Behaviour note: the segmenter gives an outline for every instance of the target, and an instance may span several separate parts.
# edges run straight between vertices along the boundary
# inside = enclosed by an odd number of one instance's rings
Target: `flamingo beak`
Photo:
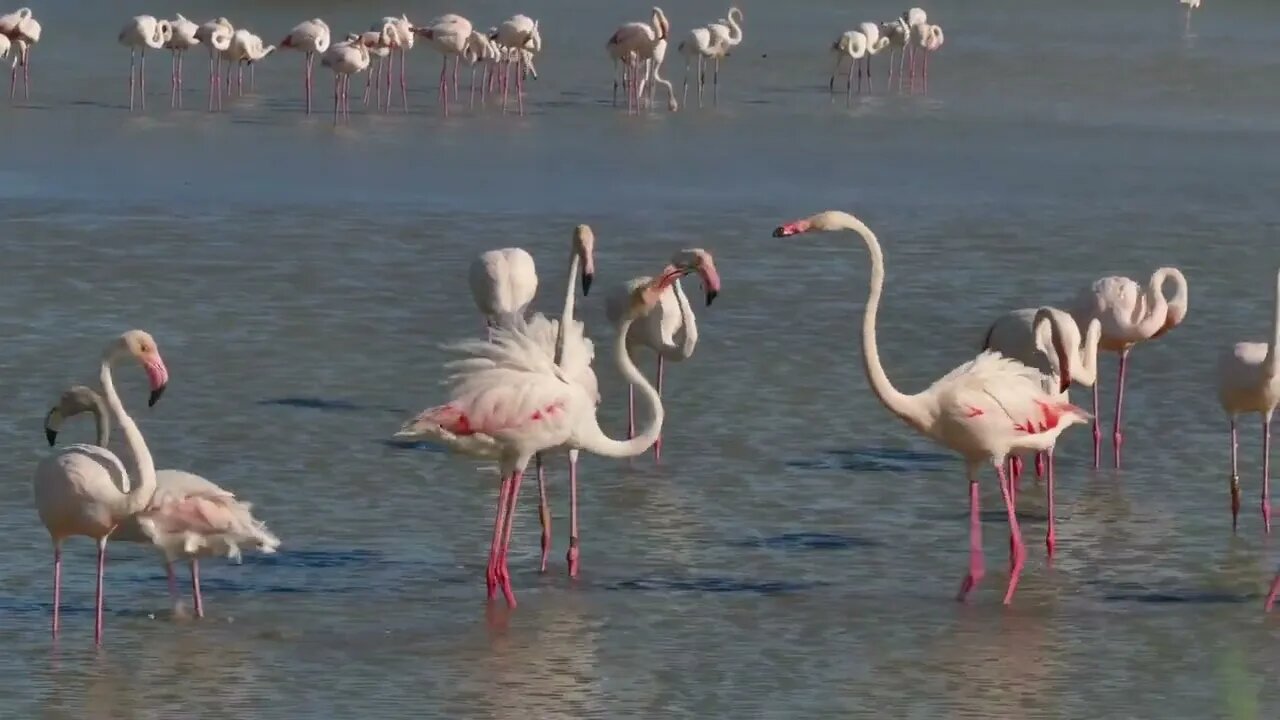
[[[44,426],[46,439],[51,447],[55,445],[58,432],[57,426],[61,424],[61,412],[56,406],[50,410],[45,419]]]
[[[581,279],[583,295],[585,298],[589,293],[590,288],[594,277],[593,273],[589,272],[583,272]]]

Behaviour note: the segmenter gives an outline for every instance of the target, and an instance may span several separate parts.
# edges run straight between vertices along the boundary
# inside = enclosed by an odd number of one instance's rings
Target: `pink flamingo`
[[[369,50],[371,57],[370,71],[366,77],[366,83],[363,103],[367,108],[371,91],[376,97],[379,109],[383,109],[383,103],[380,85],[383,76],[386,75],[388,86],[390,82],[389,72],[386,63],[396,45],[396,32],[393,24],[387,23],[382,26],[381,30],[371,30],[360,34],[360,40]]]
[[[345,40],[331,45],[321,58],[322,66],[334,71],[334,125],[338,124],[340,116],[346,118],[349,123],[350,113],[349,91],[351,75],[364,71],[369,67],[371,60],[369,49],[360,39],[359,35],[349,34]]]
[[[538,21],[522,14],[518,14],[502,22],[491,39],[501,48],[507,50],[503,55],[503,112],[507,109],[507,93],[511,71],[514,66],[516,75],[515,80],[519,114],[523,115],[523,101],[525,76],[529,71],[530,66],[527,62],[534,54],[541,51],[542,43],[538,26]],[[455,86],[456,84],[456,64],[455,66]]]
[[[649,23],[635,22],[627,23],[617,28],[606,44],[606,49],[613,61],[615,67],[614,80],[615,105],[618,82],[617,67],[620,60],[625,61],[623,76],[628,92],[628,108],[638,113],[640,106],[640,94],[643,87],[640,64],[648,65],[656,54],[664,54],[670,31],[670,25],[662,9],[654,6]],[[668,83],[669,107],[675,103]],[[648,78],[647,69],[642,76]]]
[[[1081,326],[1096,318],[1101,321],[1102,333],[1099,350],[1119,353],[1119,374],[1113,434],[1115,468],[1120,468],[1122,438],[1121,418],[1127,359],[1132,348],[1138,343],[1159,337],[1181,323],[1188,312],[1188,289],[1185,277],[1177,268],[1165,267],[1157,270],[1152,276],[1146,289],[1127,277],[1112,276],[1101,278],[1080,292],[1071,306],[1071,313]],[[1100,467],[1101,439],[1098,409],[1099,384],[1095,383],[1093,389],[1094,468]],[[1175,282],[1175,294],[1171,300],[1166,300],[1162,289],[1168,279]]]
[[[911,39],[913,48],[918,48],[922,55],[921,68],[921,92],[928,93],[928,64],[929,56],[941,48],[945,40],[941,25],[922,22],[911,25],[912,34]],[[916,53],[913,49],[911,57],[910,70],[911,90],[915,91],[915,65]]]
[[[127,23],[118,35],[118,41],[131,49],[131,63],[129,85],[129,110],[133,110],[135,106],[135,76],[137,81],[140,108],[146,110],[145,74],[145,50],[149,47],[153,49],[163,48],[167,37],[171,37],[171,28],[168,20],[159,20],[149,15],[140,15],[133,18]],[[142,61],[134,66],[140,49]]]
[[[970,568],[961,586],[958,599],[964,599],[984,575],[979,510],[978,468],[985,462],[995,466],[1006,507],[1014,546],[1012,568],[1004,602],[1010,604],[1025,560],[1025,550],[1014,509],[1009,479],[1005,475],[1004,460],[1012,451],[1037,452],[1052,446],[1067,427],[1088,421],[1088,413],[1045,392],[1040,372],[993,352],[984,352],[946,375],[920,394],[906,395],[895,388],[884,371],[877,350],[876,320],[884,279],[883,253],[873,232],[856,217],[843,212],[829,211],[781,225],[774,232],[774,237],[786,237],[808,232],[852,230],[864,240],[872,261],[869,297],[864,314],[862,333],[864,369],[875,394],[886,407],[916,431],[962,455],[966,462],[970,497]]]
[[[184,557],[190,561],[194,614],[203,618],[203,601],[200,588],[198,557],[220,555],[239,561],[242,546],[252,547],[266,554],[274,553],[280,542],[262,522],[253,517],[250,504],[237,500],[235,495],[203,477],[182,470],[162,469],[156,471],[156,491],[146,508],[121,522],[111,536],[113,540],[155,545],[164,555],[171,597],[177,609],[177,593],[172,563]],[[75,386],[64,392],[59,401],[45,417],[45,435],[51,447],[55,444],[58,433],[64,422],[81,413],[91,413],[95,421],[97,448],[108,448],[110,432],[110,417],[103,398],[87,386]],[[105,482],[112,482],[105,467],[90,465],[78,468],[85,473],[101,473]]]
[[[1220,402],[1230,418],[1231,430],[1231,467],[1230,484],[1233,533],[1237,528],[1240,503],[1240,490],[1237,460],[1237,416],[1242,413],[1257,412],[1263,417],[1263,460],[1261,510],[1266,533],[1271,531],[1271,508],[1269,498],[1269,481],[1270,427],[1273,414],[1280,401],[1280,276],[1278,276],[1273,321],[1271,342],[1239,342],[1220,356],[1218,389]]]
[[[1067,401],[1067,390],[1073,382],[1089,387],[1096,381],[1098,343],[1101,337],[1101,324],[1096,318],[1090,321],[1083,341],[1077,324],[1069,313],[1052,307],[1017,309],[999,318],[988,330],[982,349],[998,352],[1007,357],[1039,370],[1046,379],[1045,391],[1055,395],[1062,403]],[[1050,446],[1045,452],[1036,454],[1036,477],[1047,471],[1046,495],[1048,508],[1047,553],[1052,556],[1056,546],[1054,483],[1054,447]],[[1009,461],[1011,492],[1016,500],[1016,492],[1022,469],[1021,458],[1011,454]]]
[[[330,46],[331,36],[329,27],[321,18],[314,18],[297,24],[279,44],[281,48],[295,49],[303,52],[305,57],[304,74],[304,83],[306,102],[306,113],[310,115],[312,106],[314,58],[318,54],[323,56]]]
[[[386,73],[386,100],[385,111],[391,111],[391,73],[394,67],[394,59],[395,51],[399,49],[400,61],[399,82],[402,100],[402,108],[404,112],[408,113],[406,72],[407,66],[407,51],[415,46],[416,29],[407,17],[406,13],[399,17],[387,16],[369,28],[373,31],[381,31],[389,25],[390,53]]]
[[[660,397],[632,363],[626,350],[627,329],[655,305],[661,293],[677,278],[700,270],[695,264],[666,267],[653,282],[635,290],[629,310],[618,325],[614,359],[625,378],[638,386],[651,408],[650,422],[643,432],[626,442],[607,437],[596,421],[596,398],[579,384],[566,378],[534,337],[519,326],[500,328],[492,342],[472,341],[455,348],[470,357],[454,364],[452,399],[446,404],[426,410],[403,426],[397,437],[427,437],[462,453],[484,457],[499,455],[502,478],[486,577],[490,600],[500,585],[509,606],[516,605],[506,562],[513,516],[524,471],[535,453],[561,447],[579,448],[606,457],[632,457],[646,451],[660,434],[664,413]]]
[[[0,16],[0,35],[6,36],[15,48],[16,53],[11,71],[10,101],[14,99],[17,81],[18,66],[23,68],[24,99],[29,100],[30,81],[29,58],[31,48],[40,41],[42,33],[42,27],[29,8],[23,8]]]
[[[118,526],[147,507],[156,489],[155,470],[151,455],[137,426],[127,413],[114,387],[111,366],[127,357],[133,359],[145,369],[151,389],[148,405],[154,405],[165,389],[168,373],[154,341],[144,330],[130,330],[106,346],[102,356],[99,377],[109,407],[119,423],[138,471],[132,479],[119,458],[106,448],[92,445],[71,444],[37,464],[33,486],[38,513],[50,535],[54,550],[54,590],[52,632],[55,639],[59,630],[61,547],[66,538],[82,535],[94,538],[98,547],[97,584],[95,603],[95,644],[101,644],[103,624],[103,579],[108,538]]]
[[[462,56],[469,46],[473,32],[472,23],[464,17],[454,14],[449,14],[433,20],[428,26],[416,28],[416,33],[431,42],[432,46],[442,54],[442,67],[439,82],[438,94],[445,117],[449,115],[449,88],[448,69],[450,56],[454,57],[454,72],[455,78],[458,73]]]
[[[210,55],[209,60],[209,111],[220,110],[222,106],[221,71],[221,66],[223,55],[230,47],[234,29],[229,21],[225,17],[220,17],[202,24],[197,30],[196,36],[199,41],[207,46]]]
[[[187,51],[201,42],[198,36],[199,26],[179,13],[170,23],[171,32],[165,43],[165,47],[172,51],[171,107],[182,108],[183,59]]]

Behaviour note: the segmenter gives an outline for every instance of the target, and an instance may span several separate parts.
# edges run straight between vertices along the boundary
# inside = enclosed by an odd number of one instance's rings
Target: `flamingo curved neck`
[[[878,310],[883,288],[885,273],[882,249],[874,233],[859,219],[842,212],[838,218],[841,229],[854,231],[863,239],[871,258],[872,266],[867,304],[864,311],[862,334],[864,369],[873,390],[884,406],[912,426],[927,432],[930,424],[929,414],[918,396],[909,396],[899,391],[892,383],[885,372],[878,353],[876,326]]]
[[[728,12],[727,22],[730,32],[728,41],[731,46],[735,46],[741,43],[743,38],[742,30],[736,19],[735,21],[735,15],[740,19],[742,16],[741,10],[736,7],[731,7]]]
[[[1080,350],[1079,365],[1080,369],[1076,374],[1075,379],[1083,385],[1091,386],[1096,382],[1097,374],[1097,366],[1098,348],[1101,338],[1101,322],[1096,318],[1092,318],[1089,323],[1084,342]]]
[[[664,420],[664,409],[660,397],[655,389],[633,363],[627,350],[628,331],[636,318],[627,315],[618,326],[614,350],[616,365],[626,380],[639,389],[642,398],[651,408],[650,419],[645,428],[628,441],[618,441],[606,436],[598,424],[598,419],[593,415],[582,437],[578,438],[577,446],[594,454],[616,458],[634,457],[648,450],[659,438]]]
[[[562,364],[566,340],[567,324],[573,322],[575,307],[577,284],[577,278],[580,268],[580,260],[576,249],[572,254],[569,270],[564,304],[557,332],[553,362],[558,366]]]
[[[1275,377],[1280,374],[1280,272],[1277,276],[1275,303],[1273,311],[1273,335],[1269,345],[1265,362],[1265,369],[1269,377]]]
[[[125,410],[114,386],[111,370],[111,360],[104,357],[100,370],[100,382],[103,388],[107,404],[119,424],[127,445],[133,456],[139,481],[123,496],[124,504],[120,509],[122,513],[131,515],[141,511],[150,503],[156,487],[155,469],[152,457],[138,428]]]
[[[692,311],[690,303],[683,290],[681,282],[677,279],[674,284],[673,290],[680,311],[683,326],[684,338],[682,343],[678,350],[679,360],[686,360],[691,356],[696,348],[698,333],[695,315]]]
[[[110,418],[101,396],[93,392],[91,399],[91,405],[89,409],[94,418],[95,424],[96,445],[103,448],[107,447],[109,443],[111,427]]]

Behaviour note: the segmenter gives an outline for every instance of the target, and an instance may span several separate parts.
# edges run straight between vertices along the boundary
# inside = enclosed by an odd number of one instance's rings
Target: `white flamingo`
[[[474,108],[476,84],[476,72],[480,67],[484,68],[481,86],[481,101],[484,102],[491,72],[497,65],[502,58],[502,54],[496,43],[485,34],[474,29],[465,49],[462,58],[470,65],[471,71],[470,96],[469,105]]]
[[[984,352],[946,375],[924,391],[910,396],[901,392],[889,381],[878,355],[876,320],[884,279],[884,258],[878,240],[867,226],[851,214],[829,211],[779,226],[773,236],[787,237],[807,232],[853,230],[865,241],[872,263],[869,295],[864,313],[862,331],[864,369],[874,392],[885,407],[922,435],[960,454],[966,462],[970,496],[970,566],[959,593],[960,600],[967,596],[984,574],[979,505],[978,470],[984,462],[994,466],[1000,481],[1013,541],[1013,561],[1004,603],[1010,604],[1025,560],[1025,552],[1015,512],[1009,481],[1004,472],[1004,459],[1012,452],[1039,452],[1052,446],[1067,427],[1088,421],[1088,413],[1070,404],[1061,402],[1043,389],[1043,377],[1037,370],[992,352]]]
[[[173,562],[184,558],[190,562],[194,614],[199,618],[204,616],[198,564],[200,557],[223,556],[239,561],[242,546],[269,554],[274,552],[281,542],[262,522],[253,517],[250,504],[237,499],[235,495],[207,479],[182,470],[162,469],[156,471],[156,490],[147,507],[122,521],[111,535],[112,540],[153,544],[164,556],[171,598],[177,603]],[[59,401],[47,414],[44,425],[47,440],[52,447],[64,422],[81,413],[92,413],[96,427],[96,447],[109,448],[110,418],[103,398],[86,386],[75,386],[64,392]],[[104,476],[104,482],[111,482],[111,477],[103,465],[95,469]],[[93,465],[80,468],[85,473],[95,472]]]
[[[863,60],[869,91],[874,91],[871,61],[871,57],[882,49],[891,45],[891,41],[886,37],[882,38],[879,24],[872,22],[862,22],[856,27],[867,39],[867,53]]]
[[[665,56],[665,50],[670,31],[669,23],[661,7],[654,6],[649,23],[635,22],[627,23],[619,27],[606,43],[606,49],[614,64],[614,97],[616,105],[616,92],[618,85],[618,61],[625,61],[623,77],[628,93],[628,109],[638,112],[644,83],[650,74],[647,68],[642,74],[641,67],[642,62],[647,67],[658,54]],[[673,93],[668,103],[672,110],[676,109]],[[671,90],[670,83],[666,83],[670,94]]]
[[[911,40],[913,49],[910,65],[911,90],[915,91],[915,63],[917,51],[922,55],[921,68],[921,92],[928,93],[928,63],[930,55],[940,49],[944,42],[944,34],[941,26],[936,24],[920,23],[911,26],[912,32]]]
[[[427,409],[403,426],[397,437],[427,437],[461,453],[486,457],[499,456],[502,478],[486,577],[490,600],[500,585],[509,606],[516,605],[506,562],[513,516],[524,471],[535,453],[561,447],[576,448],[607,457],[632,457],[645,451],[659,435],[664,417],[661,399],[630,360],[626,346],[627,331],[634,321],[649,311],[670,282],[699,269],[692,266],[666,267],[655,281],[634,291],[630,307],[616,329],[615,360],[625,379],[638,385],[651,408],[650,422],[643,432],[625,443],[605,436],[596,418],[597,398],[571,379],[548,357],[536,338],[518,325],[499,329],[492,342],[472,341],[455,347],[468,358],[451,364],[455,371],[452,377],[451,399],[447,404]]]
[[[399,17],[387,16],[369,28],[373,31],[382,31],[389,25],[389,36],[391,43],[391,53],[386,71],[386,98],[385,111],[390,111],[391,106],[392,84],[391,75],[394,68],[394,51],[399,49],[400,61],[399,82],[401,93],[403,111],[408,113],[407,96],[407,52],[415,46],[416,29],[405,13]]]
[[[236,83],[236,94],[243,97],[243,68],[247,63],[251,74],[251,92],[255,84],[254,79],[254,64],[269,56],[275,49],[275,45],[265,45],[261,37],[241,27],[233,33],[230,44],[224,54],[228,61],[227,78],[228,95],[230,95],[232,62],[234,64],[237,78]]]
[[[306,102],[306,113],[311,114],[313,87],[313,72],[315,56],[318,54],[323,56],[331,45],[331,33],[328,25],[320,18],[315,18],[298,23],[279,44],[281,48],[294,49],[304,53],[304,83]]]
[[[1129,278],[1116,276],[1103,277],[1089,287],[1082,289],[1070,306],[1070,311],[1078,324],[1085,325],[1095,318],[1101,320],[1102,334],[1099,350],[1119,353],[1119,371],[1113,432],[1114,466],[1119,469],[1122,443],[1121,418],[1127,359],[1132,348],[1138,343],[1159,337],[1181,323],[1187,314],[1189,302],[1186,278],[1177,268],[1166,267],[1156,270],[1145,289]],[[1101,454],[1101,431],[1099,425],[1099,383],[1095,382],[1093,389],[1093,416],[1094,468],[1099,467]],[[1174,298],[1166,300],[1162,287],[1169,279],[1175,283]]]
[[[6,37],[15,52],[11,73],[10,101],[14,100],[17,81],[17,71],[20,66],[23,70],[24,99],[29,100],[30,94],[30,49],[41,40],[42,27],[29,8],[24,8],[0,16],[0,34]]]
[[[538,282],[534,260],[528,252],[520,248],[506,248],[484,252],[472,262],[469,271],[469,283],[473,300],[486,321],[487,328],[493,329],[525,315],[536,294]]]
[[[454,58],[454,72],[455,78],[464,53],[469,46],[474,29],[472,23],[464,17],[454,14],[448,14],[432,21],[427,25],[416,29],[416,33],[427,39],[442,56],[442,65],[438,88],[438,95],[444,115],[449,115],[449,58]]]
[[[107,345],[103,352],[99,377],[108,405],[120,425],[137,470],[132,478],[119,458],[104,447],[74,443],[41,460],[35,471],[33,486],[37,511],[50,536],[54,552],[54,586],[52,633],[56,637],[59,630],[62,543],[68,538],[81,535],[93,538],[98,545],[97,586],[95,600],[95,644],[101,644],[103,608],[103,580],[107,540],[117,527],[150,505],[156,486],[154,463],[140,431],[125,410],[113,384],[111,365],[125,359],[133,359],[143,367],[148,377],[151,391],[148,405],[154,405],[163,392],[168,378],[168,372],[153,339],[144,331],[132,329]]]
[[[718,101],[718,73],[720,62],[731,50],[742,42],[743,34],[740,23],[743,19],[742,11],[736,7],[731,7],[728,12],[728,16],[706,26],[691,30],[687,38],[677,45],[677,50],[685,59],[685,75],[682,93],[682,100],[686,105],[690,66],[696,59],[698,82],[698,100],[701,107],[705,82],[705,66],[708,61],[713,62],[713,103]]]
[[[135,106],[135,75],[137,79],[140,106],[143,111],[146,107],[145,72],[145,52],[146,48],[159,49],[164,46],[166,34],[170,33],[168,20],[159,20],[149,15],[140,15],[132,18],[118,34],[118,42],[131,49],[131,61],[129,85],[129,110],[133,110]],[[141,54],[141,59],[138,63],[139,50]]]
[[[198,36],[199,26],[179,13],[170,22],[171,30],[170,37],[164,46],[172,51],[171,107],[182,108],[183,80],[183,58],[188,50],[200,44],[200,40]]]
[[[1218,368],[1218,392],[1221,405],[1230,418],[1231,466],[1230,480],[1233,532],[1237,526],[1240,503],[1240,491],[1237,458],[1237,416],[1243,413],[1258,413],[1262,416],[1263,434],[1262,490],[1261,507],[1265,530],[1269,534],[1271,527],[1271,508],[1269,498],[1269,481],[1270,427],[1275,408],[1280,402],[1280,276],[1278,276],[1270,342],[1239,342],[1221,355]]]
[[[856,69],[858,76],[858,89],[861,93],[862,81],[862,63],[872,51],[871,46],[865,34],[858,30],[852,30],[844,33],[832,44],[831,51],[835,58],[835,62],[829,84],[829,92],[834,95],[834,86],[835,80],[845,62],[849,62],[849,68],[846,84],[846,105],[851,104],[853,77]],[[889,42],[887,38],[879,38],[877,42],[876,51],[886,46]]]
[[[369,50],[360,40],[360,35],[351,34],[343,41],[333,44],[322,54],[321,65],[334,71],[334,125],[338,124],[340,115],[349,119],[350,114],[349,91],[351,75],[364,71],[369,67],[371,60]]]
[[[901,18],[896,18],[895,20],[881,24],[879,30],[881,36],[889,40],[888,48],[890,52],[888,66],[887,86],[891,88],[893,79],[894,57],[897,53],[898,79],[898,89],[902,90],[902,78],[905,67],[906,50],[910,42],[911,30],[906,21]]]
[[[527,72],[526,59],[541,51],[542,43],[538,26],[538,21],[522,14],[517,14],[499,24],[495,34],[492,38],[500,47],[507,49],[502,62],[504,67],[502,79],[503,97],[503,112],[507,107],[509,79],[514,66],[515,72],[516,93],[519,113],[523,115],[524,77]],[[455,89],[457,82],[455,65]]]
[[[630,328],[627,346],[634,360],[637,351],[642,348],[652,350],[657,357],[656,390],[660,397],[663,390],[664,362],[684,362],[694,354],[698,340],[697,322],[688,298],[678,280],[662,292],[655,309]],[[703,250],[682,250],[672,258],[671,265],[693,264],[700,268],[703,279],[706,305],[710,306],[720,290],[720,281],[713,257]],[[606,312],[610,322],[617,323],[626,312],[631,294],[639,287],[651,282],[652,278],[644,276],[635,278],[621,285],[606,298]],[[634,389],[628,388],[628,437],[635,436],[634,403]],[[655,462],[661,458],[661,435],[654,443]]]
[[[221,66],[223,54],[229,49],[234,29],[230,22],[224,17],[220,17],[201,24],[197,30],[197,39],[207,47],[209,52],[209,111],[220,110],[222,106],[221,73]]]
[[[1098,344],[1101,338],[1101,322],[1095,318],[1090,321],[1083,340],[1075,319],[1065,311],[1048,306],[1039,308],[1025,308],[1013,311],[997,319],[988,330],[981,349],[994,351],[1040,371],[1046,379],[1045,392],[1053,394],[1059,402],[1068,402],[1068,388],[1073,382],[1090,388],[1096,381]],[[1036,472],[1038,477],[1047,471],[1046,493],[1048,512],[1048,527],[1046,535],[1046,546],[1049,556],[1054,554],[1056,542],[1054,481],[1054,447],[1050,446],[1045,452],[1036,454]],[[1010,458],[1010,475],[1011,493],[1016,501],[1016,491],[1021,471],[1021,460],[1013,454]]]
[[[366,83],[363,103],[367,108],[371,92],[375,96],[379,109],[383,109],[383,101],[380,84],[385,75],[387,83],[390,83],[389,71],[385,64],[396,46],[396,33],[393,25],[387,23],[379,30],[371,30],[360,34],[360,41],[369,51],[371,58],[370,72],[366,75]]]

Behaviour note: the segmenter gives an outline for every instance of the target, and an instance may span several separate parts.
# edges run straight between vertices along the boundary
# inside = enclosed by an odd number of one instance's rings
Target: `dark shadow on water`
[[[717,577],[688,578],[684,577],[665,577],[651,576],[622,581],[604,586],[609,590],[649,592],[743,593],[749,593],[765,595],[776,595],[800,592],[825,585],[826,583],[758,580]]]
[[[858,472],[939,472],[955,461],[952,455],[897,449],[870,449],[837,449],[820,451],[819,457],[812,459],[790,460],[783,463],[788,467],[800,469],[835,470]]]
[[[1218,590],[1207,590],[1172,587],[1153,588],[1134,583],[1110,583],[1094,582],[1089,584],[1099,586],[1103,592],[1103,599],[1109,602],[1134,602],[1148,604],[1195,604],[1199,605],[1222,604],[1238,604],[1261,603],[1262,597],[1256,593],[1241,593]]]
[[[802,532],[793,532],[769,537],[751,538],[732,543],[734,546],[780,550],[840,550],[883,546],[881,542],[859,538],[826,533]]]
[[[400,415],[409,415],[408,411],[402,408],[378,407],[358,404],[347,400],[312,397],[282,397],[280,398],[269,398],[258,401],[257,405],[272,406],[280,406],[307,409],[348,412],[355,411],[368,411],[392,413]]]
[[[388,439],[380,439],[378,443],[391,448],[409,450],[417,450],[439,454],[446,452],[444,447],[424,441],[419,441]]]

